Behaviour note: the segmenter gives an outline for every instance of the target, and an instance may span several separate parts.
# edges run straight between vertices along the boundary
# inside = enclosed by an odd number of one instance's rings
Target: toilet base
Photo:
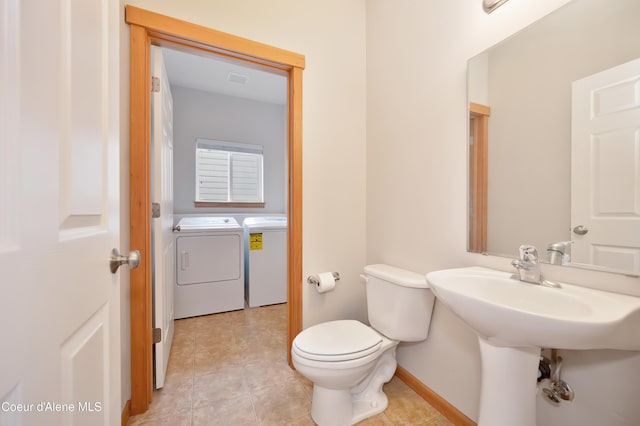
[[[351,425],[353,409],[351,399],[351,395],[349,389],[344,390],[328,389],[314,384],[313,391],[311,411],[311,416],[314,422],[320,426],[347,426]]]
[[[344,390],[330,389],[314,384],[311,411],[312,418],[318,426],[349,426],[383,412],[388,407],[388,399],[382,390],[383,385],[392,379],[397,366],[396,351],[397,341],[395,344],[380,356],[372,372],[360,383],[353,388]]]

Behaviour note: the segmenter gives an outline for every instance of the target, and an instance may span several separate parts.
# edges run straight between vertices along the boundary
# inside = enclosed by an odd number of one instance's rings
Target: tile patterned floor
[[[164,388],[154,392],[152,404],[146,413],[131,417],[128,426],[198,426],[202,425],[247,426],[285,425],[314,426],[310,413],[312,384],[297,372],[290,369],[286,360],[286,305],[284,304],[185,319],[176,321],[174,339]],[[358,424],[363,426],[393,425],[448,426],[452,424],[395,376],[384,388],[390,402],[386,411]]]

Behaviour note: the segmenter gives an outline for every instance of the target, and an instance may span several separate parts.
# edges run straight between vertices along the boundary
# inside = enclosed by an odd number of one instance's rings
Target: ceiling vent
[[[248,80],[248,76],[232,72],[229,72],[228,77],[227,76],[228,81],[238,84],[244,85],[246,84]]]

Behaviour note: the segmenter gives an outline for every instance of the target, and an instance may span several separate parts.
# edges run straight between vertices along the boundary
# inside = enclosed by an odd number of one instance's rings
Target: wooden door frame
[[[468,244],[468,251],[486,254],[487,248],[487,225],[488,153],[488,122],[490,114],[490,107],[475,103],[470,103],[469,108],[470,119],[473,119],[473,125],[470,126],[469,135],[473,140],[473,144],[469,144],[469,206],[473,211],[473,216],[469,215]]]
[[[288,240],[288,338],[287,357],[291,366],[290,348],[294,337],[302,330],[302,73],[306,58],[302,55],[128,5],[125,10],[125,18],[130,27],[130,247],[141,251],[141,266],[130,273],[131,387],[130,414],[139,414],[147,410],[152,398],[153,384],[152,357],[151,236],[150,93],[151,89],[150,58],[151,45],[168,46],[182,50],[194,51],[204,55],[219,55],[243,61],[248,64],[282,73],[288,76]]]

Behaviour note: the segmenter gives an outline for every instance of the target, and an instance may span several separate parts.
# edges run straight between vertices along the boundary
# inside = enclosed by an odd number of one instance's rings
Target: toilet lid
[[[382,343],[382,338],[376,331],[358,321],[352,320],[339,320],[319,324],[308,328],[301,332],[294,340],[293,344],[301,356],[308,359],[323,361],[342,361],[360,358],[377,351]]]

